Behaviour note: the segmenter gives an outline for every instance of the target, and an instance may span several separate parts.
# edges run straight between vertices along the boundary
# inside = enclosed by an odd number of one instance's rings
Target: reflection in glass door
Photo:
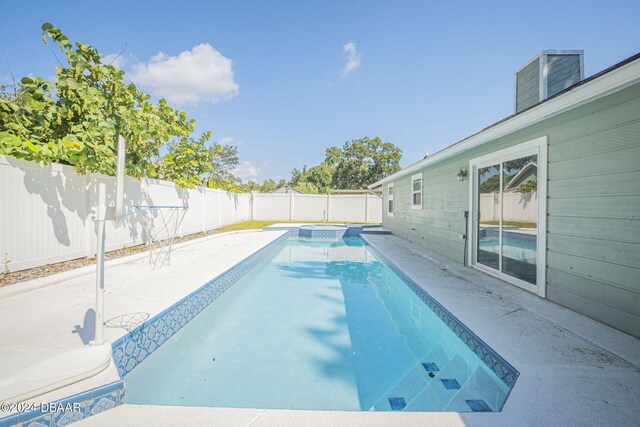
[[[538,208],[537,197],[537,154],[507,161],[502,163],[502,235],[501,266],[504,273],[535,285],[536,281],[537,237]]]
[[[478,184],[478,217],[477,262],[500,271],[500,235],[499,231],[500,219],[500,165],[498,164],[478,169],[478,176],[476,181]]]
[[[538,203],[537,196],[538,155],[536,154],[506,160],[477,168],[474,180],[477,197],[476,202],[477,215],[475,223],[476,230],[476,263],[534,285],[537,284]]]

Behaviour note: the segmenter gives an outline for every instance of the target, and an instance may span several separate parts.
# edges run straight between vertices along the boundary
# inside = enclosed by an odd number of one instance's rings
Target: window
[[[389,215],[393,215],[394,209],[394,187],[393,183],[388,185],[388,213]]]
[[[422,173],[412,175],[411,186],[411,203],[412,209],[422,209]]]

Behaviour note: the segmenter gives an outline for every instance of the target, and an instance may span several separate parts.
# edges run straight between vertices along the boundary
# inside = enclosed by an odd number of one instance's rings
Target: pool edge
[[[454,315],[433,297],[428,292],[392,261],[369,242],[363,239],[373,254],[390,267],[393,272],[437,315],[450,330],[454,332],[469,349],[493,372],[512,390],[520,374],[519,371]]]

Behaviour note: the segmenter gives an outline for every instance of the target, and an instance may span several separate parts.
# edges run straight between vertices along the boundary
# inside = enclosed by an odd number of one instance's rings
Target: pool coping
[[[96,268],[95,264],[85,266],[41,277],[0,287],[0,299],[3,299],[60,283],[61,282],[83,276],[95,274]],[[237,230],[214,234],[189,240],[172,245],[172,250],[176,250],[206,241],[229,235],[262,231],[259,229],[250,229],[248,230]],[[112,259],[105,261],[105,269],[111,268],[134,261],[150,257],[148,249],[144,251]]]

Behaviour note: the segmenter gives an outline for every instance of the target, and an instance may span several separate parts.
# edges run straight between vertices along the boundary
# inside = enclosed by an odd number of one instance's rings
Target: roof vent
[[[515,74],[515,112],[518,113],[554,95],[584,79],[583,50],[545,50],[521,67]]]

